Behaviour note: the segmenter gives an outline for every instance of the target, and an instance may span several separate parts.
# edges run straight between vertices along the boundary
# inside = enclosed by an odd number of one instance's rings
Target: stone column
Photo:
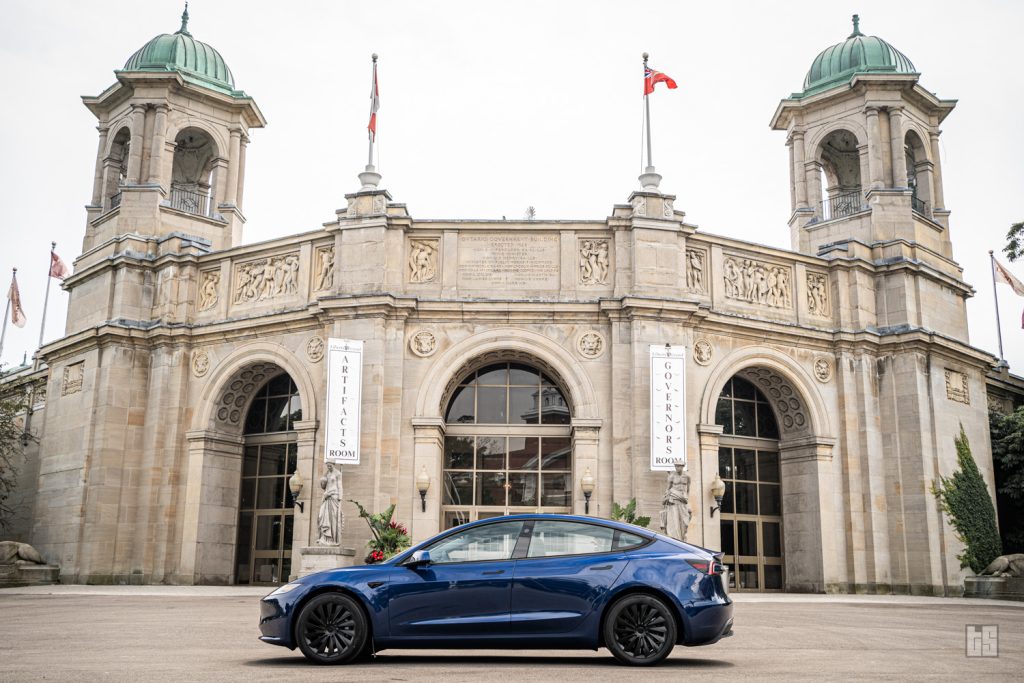
[[[805,179],[805,188],[807,195],[807,200],[810,208],[817,212],[820,210],[820,204],[823,199],[821,192],[821,175],[823,171],[820,163],[816,160],[811,160],[804,163],[803,171]]]
[[[151,144],[151,150],[149,167],[150,171],[148,180],[149,184],[160,184],[163,166],[163,155],[166,139],[166,121],[168,108],[166,104],[160,103],[155,106],[156,111]]]
[[[825,593],[830,585],[837,582],[836,564],[834,476],[832,470],[832,451],[835,440],[813,436],[783,441],[780,445],[780,475],[783,497],[782,504],[786,591]]]
[[[294,512],[292,548],[314,544],[318,536],[318,530],[314,528],[314,521],[317,517],[317,506],[319,502],[315,495],[319,488],[318,478],[316,474],[317,453],[315,448],[318,425],[318,420],[304,420],[295,422],[294,427],[297,433],[296,469],[305,484],[296,501],[304,501],[304,508],[301,512],[296,505]],[[296,572],[298,564],[293,556],[292,573]]]
[[[898,188],[908,188],[906,157],[904,146],[904,132],[902,120],[902,109],[897,106],[889,109],[891,160],[893,172],[893,187]]]
[[[106,155],[106,147],[109,131],[108,127],[102,125],[97,127],[99,134],[99,138],[97,155],[94,174],[94,185],[91,203],[94,206],[102,206],[104,201],[103,192],[105,184],[104,179],[104,163]]]
[[[595,489],[590,501],[589,514],[593,516],[603,516],[602,512],[610,514],[610,498],[607,503],[609,510],[601,510],[599,501],[602,500],[602,489],[606,488],[611,491],[610,486],[602,487],[598,469],[600,420],[575,418],[572,421],[572,480],[570,484],[573,491],[573,514],[583,515],[586,507],[585,500],[580,483],[588,468],[595,480]]]
[[[135,184],[141,182],[140,175],[144,140],[145,106],[140,104],[133,104],[132,107],[130,128],[131,132],[129,156],[126,184]]]
[[[232,128],[230,132],[230,138],[228,158],[227,177],[225,192],[223,203],[236,206],[239,174],[240,148],[241,130],[237,128]]]
[[[425,512],[417,489],[413,487],[412,523],[410,531],[414,545],[433,536],[441,530],[442,522],[441,502],[444,485],[443,473],[444,421],[439,417],[413,417],[412,421],[414,437],[413,470],[413,480],[425,469],[431,481],[427,494]]]
[[[792,134],[792,143],[793,157],[792,176],[795,181],[795,194],[796,208],[804,208],[808,207],[807,184],[805,165],[804,131],[794,130]]]
[[[719,440],[724,428],[721,424],[697,424],[701,466],[698,491],[694,491],[691,481],[691,508],[697,505],[699,509],[693,509],[695,519],[701,519],[702,535],[699,545],[714,550],[721,550],[721,527],[720,510],[712,518],[710,509],[717,505],[709,492],[718,470],[718,462]],[[697,544],[697,539],[691,536],[691,540]]]
[[[936,130],[929,133],[931,152],[933,166],[932,181],[932,194],[933,208],[938,209],[945,209],[944,203],[940,155],[939,138],[941,131]]]
[[[222,157],[218,157],[211,160],[212,174],[212,178],[211,183],[212,187],[210,201],[211,210],[219,204],[225,203],[225,198],[227,191],[227,184],[228,168],[230,164],[228,160]]]
[[[242,135],[240,141],[240,145],[238,167],[238,174],[236,196],[235,202],[239,211],[242,211],[243,203],[245,176],[246,152],[249,139],[246,135]]]
[[[884,187],[883,178],[882,143],[879,116],[879,111],[877,107],[867,107],[866,111],[868,132],[868,142],[869,180],[871,188],[880,188]]]

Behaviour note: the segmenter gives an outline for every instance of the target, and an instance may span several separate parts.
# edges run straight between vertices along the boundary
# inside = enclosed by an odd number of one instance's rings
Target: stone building
[[[521,511],[584,512],[581,479],[588,471],[596,482],[589,513],[603,516],[635,496],[641,513],[658,520],[666,474],[650,470],[651,346],[685,348],[685,442],[693,517],[687,540],[726,552],[739,590],[959,592],[959,544],[928,490],[934,479],[955,469],[954,437],[963,425],[987,481],[992,482],[985,377],[996,359],[969,344],[965,301],[973,293],[953,255],[938,144],[941,124],[956,104],[927,91],[909,59],[887,43],[858,31],[816,56],[800,91],[782,100],[770,123],[790,149],[792,250],[767,247],[697,229],[652,174],[604,219],[499,221],[416,218],[368,172],[329,222],[308,232],[254,244],[242,243],[246,148],[250,131],[266,123],[255,101],[238,88],[218,51],[192,37],[185,22],[177,33],[156,37],[129,58],[111,87],[83,102],[98,119],[98,151],[81,255],[65,285],[71,298],[65,336],[39,351],[47,370],[32,375],[46,394],[31,417],[40,441],[31,474],[33,515],[21,532],[73,582],[276,583],[314,564],[325,430],[325,344],[330,337],[363,341],[361,464],[342,467],[344,496],[379,511],[394,503],[417,541],[462,521]],[[369,534],[350,503],[342,503],[346,521],[332,561],[347,561],[344,548],[362,549]],[[718,473],[729,487],[719,510],[709,490]],[[294,506],[285,482],[296,470],[305,484]],[[421,504],[417,477],[432,482]]]

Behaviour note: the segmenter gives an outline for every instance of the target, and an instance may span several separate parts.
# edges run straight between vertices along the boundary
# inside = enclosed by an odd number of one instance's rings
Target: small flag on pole
[[[20,328],[24,327],[27,321],[21,305],[20,294],[16,278],[16,273],[12,277],[12,281],[8,296],[11,309],[11,320],[14,325]]]
[[[644,77],[644,95],[646,96],[654,92],[656,84],[664,82],[669,89],[677,89],[677,84],[673,79],[664,73],[657,71],[645,66]]]
[[[63,281],[67,276],[71,274],[71,271],[62,259],[57,255],[55,251],[51,251],[51,263],[49,276]]]
[[[993,257],[994,278],[995,282],[1000,282],[1009,285],[1017,296],[1024,296],[1024,284],[1012,274],[1001,264]],[[1022,313],[1022,317],[1021,324],[1023,330],[1024,328],[1024,313]]]
[[[379,93],[376,61],[377,57],[375,53],[373,56],[373,72],[371,94],[371,112],[368,125],[368,129],[371,141],[375,141],[377,126],[377,112],[379,108]]]

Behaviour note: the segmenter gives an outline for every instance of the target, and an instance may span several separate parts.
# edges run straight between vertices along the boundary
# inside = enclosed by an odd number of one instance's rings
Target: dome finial
[[[188,1],[185,2],[184,10],[181,16],[181,26],[177,33],[182,34],[188,36],[192,36],[188,30],[188,22],[189,18],[188,9]]]
[[[859,28],[859,15],[857,14],[852,15],[853,31],[849,37],[852,38],[858,36],[863,36]]]

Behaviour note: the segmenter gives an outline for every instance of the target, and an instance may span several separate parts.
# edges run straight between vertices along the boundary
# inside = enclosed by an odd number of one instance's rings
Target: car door
[[[389,623],[392,637],[501,635],[508,633],[511,586],[514,566],[513,553],[524,526],[524,521],[504,521],[475,526],[448,536],[428,547],[431,557],[430,564],[413,567],[397,567],[389,587]]]
[[[643,537],[599,524],[583,522],[541,519],[533,522],[532,530],[526,530],[530,538],[526,556],[515,562],[511,603],[511,632],[519,634],[546,634],[567,633],[578,628],[593,611],[595,606],[612,586],[627,564],[628,557],[622,548],[635,547],[647,541]]]

